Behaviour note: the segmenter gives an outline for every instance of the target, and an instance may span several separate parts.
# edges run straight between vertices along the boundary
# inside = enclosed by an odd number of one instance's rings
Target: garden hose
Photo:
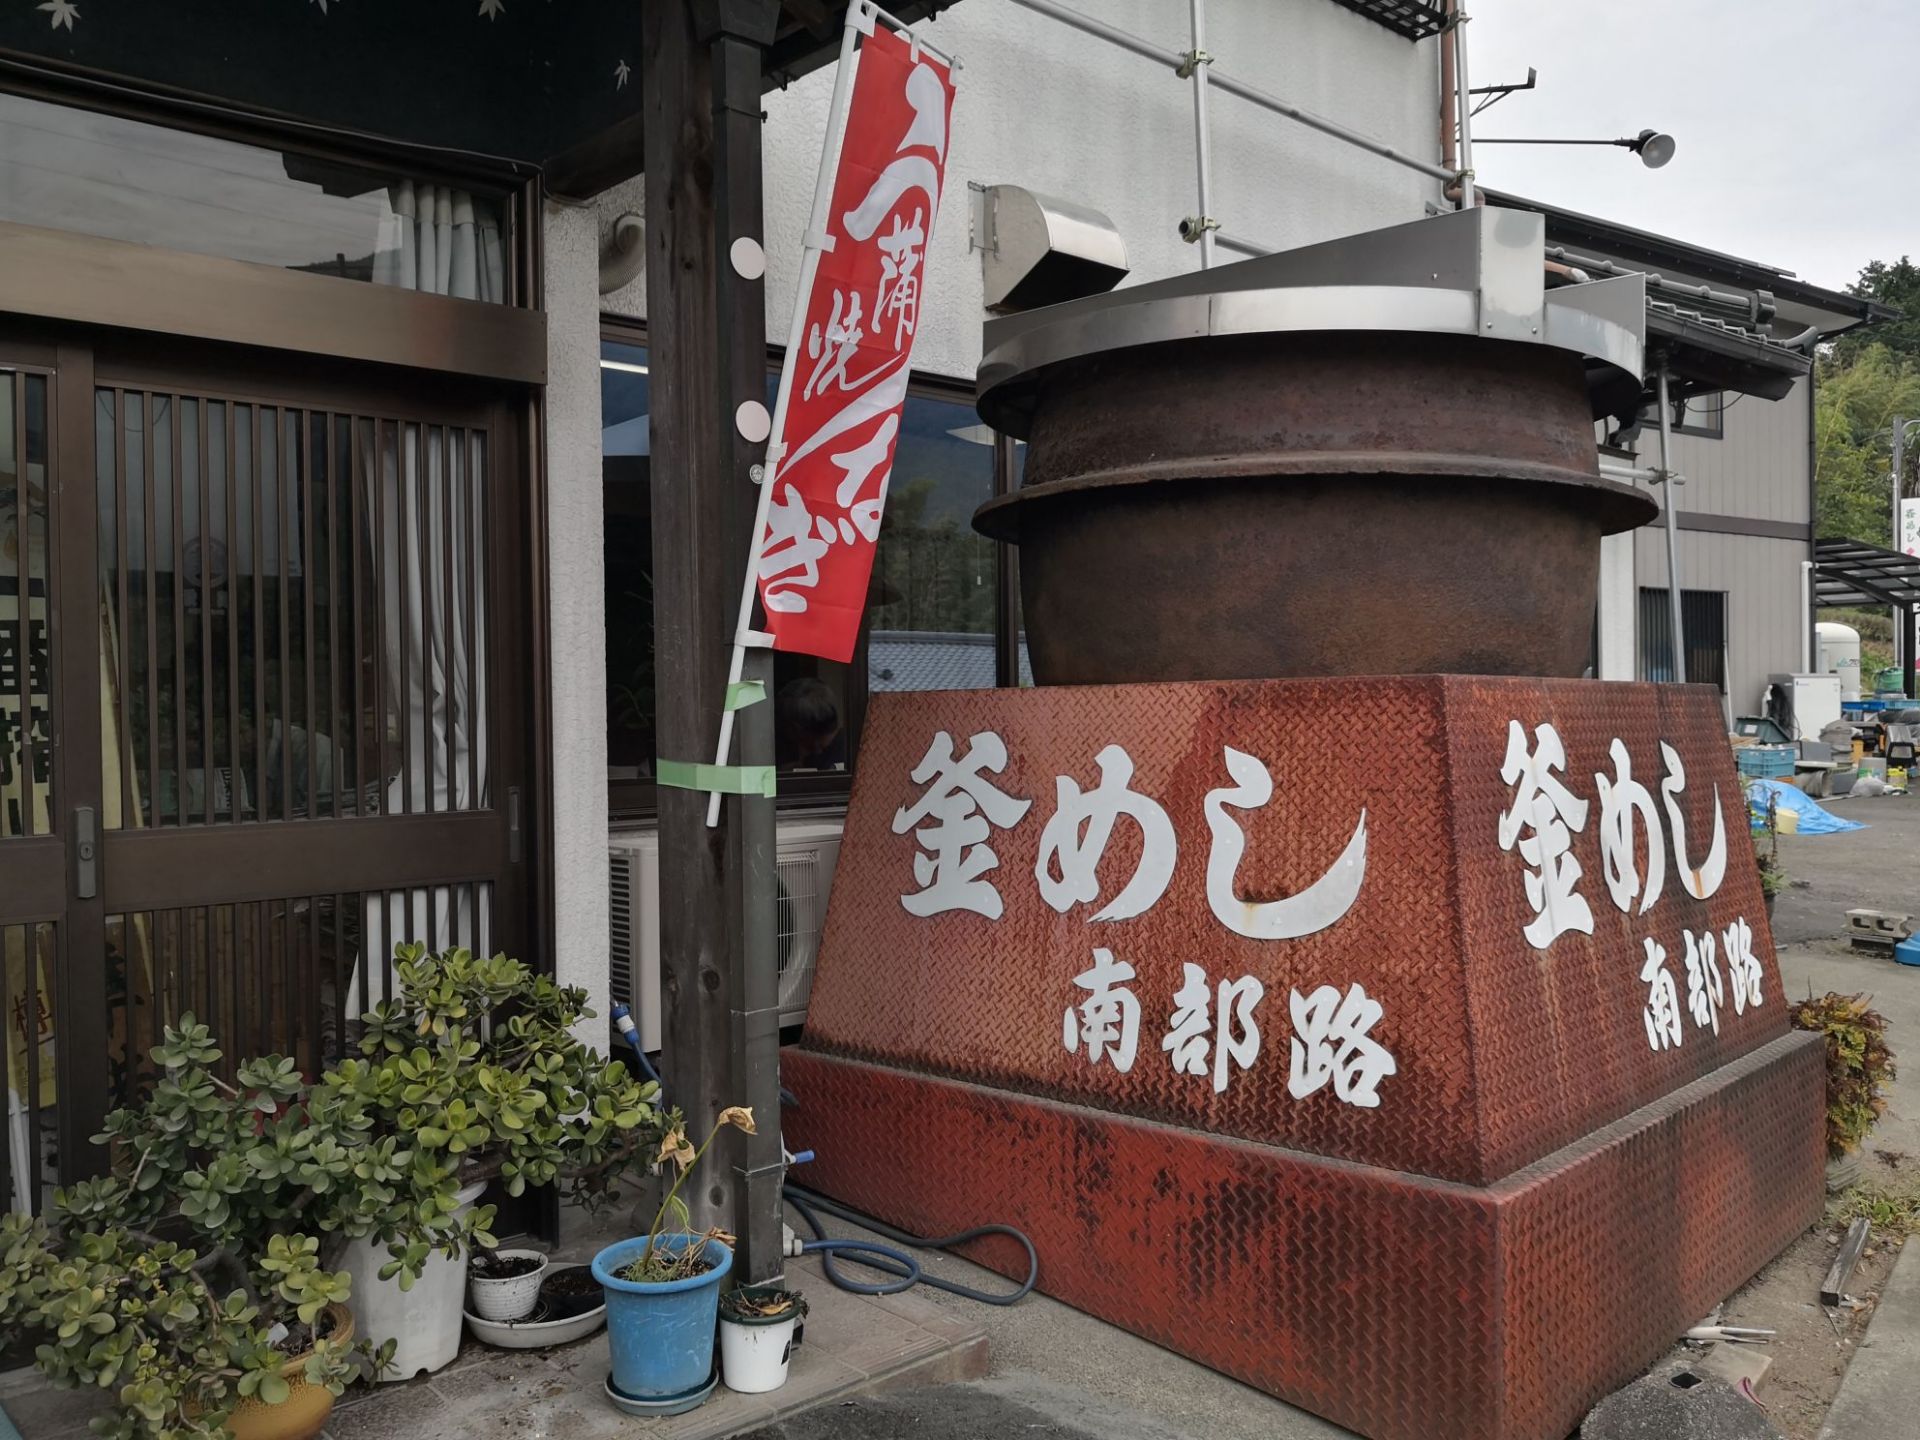
[[[783,1186],[783,1198],[798,1212],[813,1232],[814,1239],[801,1242],[798,1253],[820,1255],[824,1274],[838,1287],[857,1294],[880,1295],[900,1293],[920,1283],[989,1305],[1010,1306],[1032,1292],[1038,1279],[1038,1257],[1031,1240],[1017,1228],[1000,1224],[982,1225],[948,1237],[920,1238],[859,1214],[823,1196],[789,1183]],[[1029,1267],[1024,1281],[1012,1292],[998,1295],[926,1274],[906,1249],[947,1250],[993,1234],[1013,1238],[1026,1252]],[[664,1092],[664,1085],[644,1050],[628,1005],[614,1004],[610,1015],[647,1075]],[[819,1211],[878,1233],[893,1245],[861,1240],[829,1238],[820,1220]],[[837,1268],[836,1255],[895,1278],[889,1281],[865,1282],[848,1278]],[[811,1150],[788,1156],[790,1164],[812,1159]],[[783,1086],[779,1094],[783,1105],[799,1103]]]
[[[664,1093],[664,1085],[660,1076],[650,1061],[641,1042],[629,1007],[621,1002],[612,1005],[611,1016],[620,1033],[628,1042],[646,1076]]]
[[[1005,1307],[1020,1301],[1035,1288],[1038,1272],[1038,1256],[1030,1239],[1018,1229],[1001,1223],[979,1226],[948,1237],[920,1238],[886,1225],[791,1183],[783,1186],[783,1197],[806,1222],[816,1238],[801,1243],[801,1253],[819,1253],[824,1273],[836,1286],[857,1294],[882,1295],[902,1292],[920,1283],[982,1303]],[[1028,1263],[1026,1278],[1010,1293],[994,1294],[924,1273],[917,1261],[904,1250],[870,1241],[828,1238],[817,1212],[823,1212],[873,1231],[894,1244],[915,1249],[944,1251],[989,1235],[1003,1235],[1016,1241],[1026,1252]],[[836,1255],[894,1277],[892,1281],[864,1282],[848,1278],[837,1270]]]

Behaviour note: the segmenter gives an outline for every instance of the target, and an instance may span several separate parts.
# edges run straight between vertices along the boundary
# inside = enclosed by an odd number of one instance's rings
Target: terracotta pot
[[[312,1440],[324,1427],[334,1407],[335,1396],[323,1386],[309,1385],[303,1372],[310,1351],[288,1360],[281,1373],[292,1389],[287,1399],[278,1405],[268,1405],[255,1399],[241,1399],[227,1418],[227,1428],[235,1440]],[[350,1342],[354,1335],[354,1319],[348,1308],[337,1304],[328,1306],[327,1314],[333,1318],[333,1329],[325,1336],[329,1341]]]

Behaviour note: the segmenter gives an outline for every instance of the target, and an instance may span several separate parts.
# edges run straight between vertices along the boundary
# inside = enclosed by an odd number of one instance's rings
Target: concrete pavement
[[[1867,993],[1889,1022],[1888,1039],[1901,1068],[1889,1089],[1889,1108],[1867,1143],[1869,1176],[1912,1181],[1920,1171],[1920,967],[1903,967],[1886,958],[1852,950],[1843,937],[1845,911],[1855,907],[1920,914],[1920,796],[1833,799],[1824,803],[1835,814],[1870,825],[1867,830],[1828,836],[1783,836],[1779,843],[1780,858],[1795,883],[1778,901],[1774,926],[1784,987],[1789,1000],[1829,990]],[[1916,1376],[1920,1376],[1920,1244],[1908,1243],[1892,1271],[1819,1435],[1822,1440],[1910,1440],[1915,1434]],[[1897,1170],[1875,1155],[1875,1151],[1906,1156]]]
[[[1908,1243],[1883,1290],[1866,1335],[1856,1351],[1820,1435],[1820,1440],[1911,1440],[1916,1432],[1916,1386],[1920,1379],[1920,1243]]]
[[[1920,914],[1920,795],[1863,799],[1847,797],[1821,802],[1834,814],[1869,825],[1869,829],[1822,836],[1794,835],[1779,837],[1779,857],[1793,883],[1778,899],[1773,926],[1786,998],[1791,1001],[1831,990],[1868,993],[1889,1023],[1889,1041],[1900,1067],[1889,1092],[1889,1109],[1868,1142],[1868,1148],[1904,1152],[1920,1170],[1920,967],[1900,966],[1886,957],[1852,950],[1844,937],[1845,911],[1856,907]]]

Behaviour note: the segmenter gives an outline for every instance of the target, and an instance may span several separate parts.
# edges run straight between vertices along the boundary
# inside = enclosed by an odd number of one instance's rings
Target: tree
[[[1920,360],[1920,267],[1904,255],[1896,262],[1870,261],[1847,291],[1852,295],[1875,300],[1903,312],[1898,319],[1879,323],[1840,339],[1835,352],[1849,365],[1873,345],[1883,346],[1900,356]]]
[[[1850,357],[1840,354],[1821,358],[1817,375],[1815,433],[1816,534],[1822,538],[1847,538],[1888,546],[1893,540],[1891,508],[1891,429],[1895,418],[1920,419],[1920,348],[1910,356],[1875,342]],[[1906,494],[1920,496],[1920,445],[1909,446],[1906,458]]]

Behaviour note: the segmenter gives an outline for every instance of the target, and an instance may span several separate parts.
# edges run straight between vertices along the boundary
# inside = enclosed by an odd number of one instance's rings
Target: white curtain
[[[390,212],[383,221],[374,256],[374,282],[426,293],[498,303],[504,303],[504,249],[497,212],[489,212],[484,201],[478,209],[471,193],[447,186],[403,181],[388,190]]]
[[[484,435],[402,423],[360,432],[362,468],[381,488],[365,519],[378,562],[382,624],[381,644],[390,772],[380,778],[381,809],[391,815],[483,809],[489,804],[486,651],[488,631],[483,497],[488,465]],[[375,256],[374,280],[422,292],[496,302],[504,301],[504,250],[497,220],[476,213],[473,197],[450,187],[403,182],[388,191],[392,209]],[[435,946],[464,945],[484,953],[491,946],[487,885],[428,888],[365,898],[363,940],[369,964],[368,1006],[387,997],[386,964],[395,943],[410,938]],[[348,1015],[358,1015],[363,997],[349,996]]]

